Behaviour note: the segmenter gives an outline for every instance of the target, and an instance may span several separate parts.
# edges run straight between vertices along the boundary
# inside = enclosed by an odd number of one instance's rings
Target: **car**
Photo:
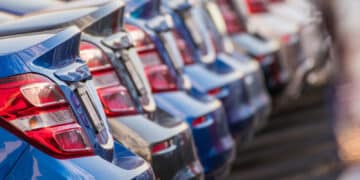
[[[290,80],[290,72],[285,63],[280,55],[280,45],[278,41],[273,40],[248,32],[245,23],[245,17],[238,14],[232,5],[227,1],[202,1],[201,5],[206,11],[221,37],[218,39],[222,39],[224,48],[229,53],[234,54],[234,56],[242,56],[246,55],[250,59],[256,60],[260,65],[264,75],[266,86],[270,94],[274,98],[285,95],[286,88]]]
[[[122,23],[124,4],[112,3],[105,5],[99,0],[100,4],[76,3],[65,3],[60,7],[56,6],[59,2],[55,1],[36,9],[34,4],[28,5],[37,11],[31,11],[29,15],[43,11],[58,11],[61,9],[82,9],[88,7],[104,6],[102,13],[105,18],[101,18],[88,27],[84,28],[80,44],[80,57],[87,62],[93,77],[94,84],[108,118],[110,127],[112,134],[117,141],[123,144],[133,152],[139,154],[153,166],[156,177],[162,179],[172,179],[176,178],[187,179],[193,178],[202,179],[203,173],[203,169],[197,156],[195,147],[193,143],[193,138],[189,126],[178,118],[170,115],[157,108],[144,72],[143,68],[132,43],[126,31],[123,30]],[[21,8],[26,8],[24,4]],[[116,26],[116,30],[112,29]]]
[[[282,94],[285,97],[281,98],[286,101],[290,98],[296,98],[301,94],[303,86],[303,81],[306,71],[308,65],[304,56],[300,39],[300,28],[295,23],[276,16],[268,12],[266,0],[251,0],[247,1],[243,0],[216,0],[221,10],[225,12],[231,12],[232,15],[237,15],[242,21],[240,26],[248,33],[255,35],[261,39],[265,39],[277,44],[279,51],[276,55],[276,58],[279,58],[280,67],[284,72],[283,79],[287,79],[287,83]],[[228,18],[229,22],[235,22]]]
[[[80,59],[78,52],[79,42],[81,35],[80,29],[71,24],[78,22],[85,24],[91,23],[92,20],[84,21],[83,17],[97,17],[88,11],[64,11],[59,12],[39,14],[29,17],[24,17],[1,23],[0,34],[1,59],[0,86],[1,95],[0,152],[2,159],[0,163],[1,170],[0,177],[8,179],[46,178],[50,179],[89,178],[101,178],[133,179],[144,178],[153,179],[154,175],[151,166],[141,158],[127,150],[123,145],[113,141],[100,101],[96,95],[89,70],[84,61]],[[68,13],[74,15],[69,18]]]
[[[160,1],[127,1],[127,5],[126,28],[135,42],[136,47],[143,65],[153,93],[156,101],[160,108],[170,114],[181,117],[191,126],[198,152],[199,157],[205,170],[206,177],[222,177],[226,175],[234,158],[235,145],[226,122],[226,115],[220,101],[210,96],[195,96],[190,94],[191,84],[188,78],[184,76],[181,56],[177,49],[176,42],[173,35],[167,25],[167,21],[172,19],[169,15],[160,14]]]
[[[323,84],[329,79],[329,75],[327,69],[331,69],[332,57],[331,53],[332,53],[331,39],[326,29],[319,10],[316,9],[310,2],[306,1],[299,2],[290,0],[270,0],[267,6],[270,13],[295,23],[301,28],[301,36],[300,40],[303,45],[304,49],[304,53],[306,57],[312,66],[308,72],[305,78],[306,82],[310,85],[315,85],[315,86]]]
[[[207,91],[201,91],[203,87],[219,78],[223,83],[228,82],[223,89],[228,89],[229,93],[225,96],[220,93],[214,95],[221,99],[227,111],[229,126],[235,137],[244,134],[250,138],[252,133],[265,126],[267,118],[271,109],[271,100],[265,88],[262,73],[258,63],[249,59],[244,55],[231,53],[222,46],[222,39],[215,29],[215,25],[211,21],[202,7],[197,4],[192,4],[186,1],[173,0],[171,1],[166,1],[166,6],[172,10],[168,10],[172,15],[176,26],[178,30],[176,34],[177,39],[183,39],[189,48],[186,50],[186,46],[181,47],[181,43],[178,44],[183,53],[187,50],[189,55],[193,52],[193,63],[186,63],[185,72],[194,76],[192,80],[193,84],[200,86],[194,88],[205,94]],[[193,72],[197,64],[204,64],[207,69],[216,75],[210,78],[207,74],[196,75],[203,78],[198,78]],[[210,52],[215,52],[214,60],[209,64],[200,59],[206,59]],[[253,127],[249,130],[243,125],[251,120],[254,115],[254,120]],[[241,74],[239,79],[234,78],[236,74]],[[197,49],[197,51],[190,51],[190,49]],[[197,39],[202,39],[199,44]],[[197,34],[202,34],[199,38]],[[245,134],[250,131],[250,135]]]

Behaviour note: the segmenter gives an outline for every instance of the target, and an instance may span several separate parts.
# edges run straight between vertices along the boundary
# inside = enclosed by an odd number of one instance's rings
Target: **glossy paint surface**
[[[152,171],[148,164],[138,157],[132,154],[126,154],[128,161],[122,161],[124,148],[117,152],[114,157],[113,141],[106,123],[105,124],[106,131],[103,132],[102,137],[106,139],[105,142],[98,139],[88,117],[73,90],[67,83],[87,80],[91,78],[89,73],[83,61],[77,58],[78,50],[78,44],[80,37],[79,31],[76,27],[71,27],[62,31],[54,33],[47,33],[45,36],[33,35],[31,43],[22,43],[24,39],[16,37],[10,41],[23,46],[15,48],[2,49],[0,56],[2,68],[0,74],[0,78],[27,73],[36,73],[45,76],[53,81],[60,87],[73,110],[77,118],[79,123],[84,129],[90,140],[90,142],[95,149],[96,156],[66,160],[60,160],[50,156],[35,148],[31,147],[15,136],[10,136],[8,131],[2,131],[1,137],[4,137],[0,144],[3,144],[1,154],[4,160],[0,162],[0,166],[8,167],[9,175],[9,179],[19,179],[27,177],[42,178],[47,179],[51,177],[61,179],[84,177],[114,178],[118,177],[127,178],[133,178],[145,172],[150,171],[149,176],[152,176]],[[118,167],[111,163],[112,159],[120,159]],[[9,41],[0,41],[0,46],[4,48]],[[101,105],[98,100],[96,106],[101,109]],[[106,119],[103,114],[101,118],[102,120]],[[138,166],[140,160],[142,165]],[[98,163],[99,167],[93,165]],[[94,93],[89,91],[90,95]],[[22,150],[22,154],[18,153]],[[90,85],[90,82],[85,83]]]
[[[213,63],[206,65],[202,64],[200,59],[200,50],[194,50],[192,54],[197,63],[185,67],[184,71],[189,77],[193,86],[192,92],[197,95],[202,94],[207,94],[207,92],[213,89],[221,87],[225,92],[220,93],[217,97],[221,99],[227,112],[229,126],[233,135],[236,136],[247,136],[253,127],[253,123],[255,119],[255,108],[243,98],[235,95],[238,92],[245,93],[239,87],[239,83],[244,80],[244,73],[247,72],[238,67],[242,65],[233,57],[225,59],[220,56],[217,56]],[[197,49],[194,42],[191,38],[191,35],[179,15],[168,9],[174,20],[176,28],[192,49]],[[235,99],[238,101],[229,101],[226,99]]]

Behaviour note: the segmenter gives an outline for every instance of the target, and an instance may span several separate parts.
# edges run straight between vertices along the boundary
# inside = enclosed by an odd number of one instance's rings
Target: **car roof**
[[[6,12],[16,15],[22,15],[41,10],[51,6],[58,6],[62,4],[62,2],[54,0],[1,0],[0,3],[0,10]]]
[[[0,36],[7,36],[19,34],[24,33],[28,33],[40,31],[45,31],[49,30],[68,26],[75,25],[81,30],[84,29],[96,21],[107,15],[111,13],[116,9],[120,8],[124,6],[124,1],[119,1],[99,0],[89,4],[84,1],[80,1],[75,3],[69,3],[61,7],[46,8],[38,12],[28,14],[28,15],[9,21],[0,24]]]

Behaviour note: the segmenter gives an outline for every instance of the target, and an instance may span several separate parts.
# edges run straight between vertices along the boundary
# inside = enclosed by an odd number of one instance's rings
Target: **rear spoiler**
[[[99,1],[82,1],[71,3],[66,4],[62,7],[51,8],[51,7],[45,9],[35,13],[32,13],[9,22],[2,23],[0,26],[0,36],[9,36],[27,33],[34,33],[38,32],[64,28],[70,26],[76,26],[82,31],[96,22],[117,10],[124,9],[124,1],[118,0],[101,0]],[[120,12],[118,20],[120,21],[122,19],[123,11]]]
[[[3,68],[2,71],[1,77],[6,77],[11,75],[15,75],[19,73],[33,72],[32,67],[35,65],[49,68],[56,67],[61,67],[68,63],[74,62],[78,59],[79,51],[78,52],[81,33],[77,27],[72,26],[65,28],[56,30],[51,32],[32,34],[27,34],[15,36],[7,36],[0,39],[0,67],[15,67],[13,68]]]

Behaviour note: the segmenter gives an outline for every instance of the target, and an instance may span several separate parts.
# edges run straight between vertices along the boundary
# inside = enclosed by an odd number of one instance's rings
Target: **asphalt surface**
[[[318,89],[307,93],[301,100],[295,102],[290,106],[284,107],[270,118],[268,127],[262,132],[258,134],[252,142],[238,152],[232,171],[228,179],[254,180],[257,179],[292,179],[296,180],[323,179],[337,179],[343,168],[337,155],[337,149],[332,129],[330,114],[324,100],[324,93],[323,89]]]

